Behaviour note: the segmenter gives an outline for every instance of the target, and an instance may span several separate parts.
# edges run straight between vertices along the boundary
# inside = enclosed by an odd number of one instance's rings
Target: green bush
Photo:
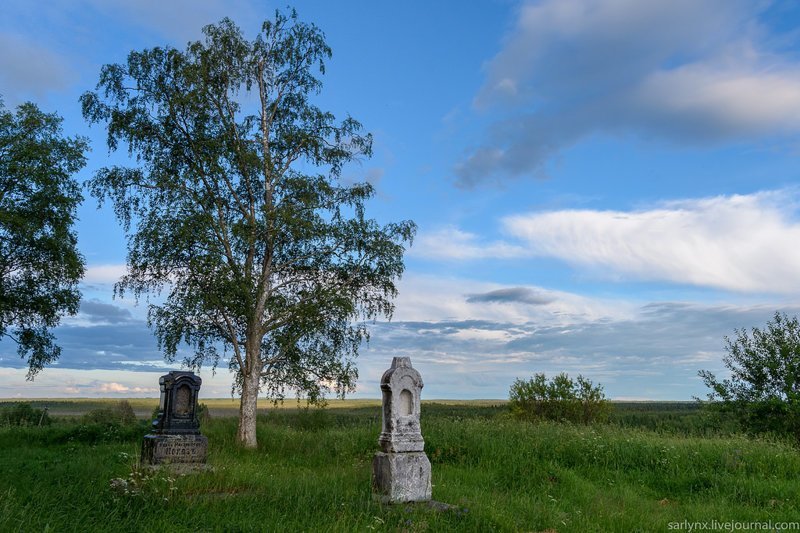
[[[46,409],[40,409],[34,408],[28,403],[19,403],[10,407],[0,409],[0,425],[5,426],[31,426],[48,425],[52,423]]]
[[[543,373],[538,373],[528,380],[516,379],[511,387],[509,407],[513,415],[520,419],[564,421],[587,424],[607,421],[611,407],[605,396],[601,385],[596,386],[589,380],[579,375],[575,381],[562,372],[548,381]]]
[[[790,319],[785,314],[777,313],[764,329],[755,328],[749,333],[745,330],[735,330],[736,339],[725,338],[727,355],[723,356],[723,363],[730,372],[729,379],[718,380],[714,374],[705,370],[698,373],[710,390],[707,406],[710,410],[731,414],[737,418],[744,429],[752,433],[770,433],[780,435],[790,435],[800,443],[800,324],[796,316]]]
[[[127,400],[122,400],[113,406],[106,408],[100,408],[91,410],[82,417],[82,421],[87,424],[115,424],[123,426],[127,426],[135,424],[137,420],[131,405]]]

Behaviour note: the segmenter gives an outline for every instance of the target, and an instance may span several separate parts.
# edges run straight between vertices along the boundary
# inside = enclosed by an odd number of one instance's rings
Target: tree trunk
[[[237,442],[245,448],[257,448],[256,424],[257,403],[260,381],[260,369],[254,364],[252,364],[251,354],[248,354],[244,378],[242,384],[242,392],[240,406],[239,424],[237,434]]]

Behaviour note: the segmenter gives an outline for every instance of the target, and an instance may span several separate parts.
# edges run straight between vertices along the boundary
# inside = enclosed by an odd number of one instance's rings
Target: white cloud
[[[127,266],[124,264],[106,264],[102,265],[88,265],[82,281],[86,284],[113,284],[119,281],[121,277],[127,273]]]
[[[157,392],[158,374],[152,373],[135,373],[121,374],[117,371],[110,371],[97,369],[79,370],[57,366],[49,367],[39,373],[33,381],[26,381],[26,368],[0,368],[0,398],[18,394],[30,398],[52,398],[68,396],[95,397],[111,394],[127,394],[131,396],[155,396]]]
[[[560,259],[587,273],[616,281],[644,280],[686,284],[734,291],[797,294],[800,290],[800,246],[800,192],[796,188],[756,193],[664,202],[645,209],[625,211],[572,209],[512,215],[501,219],[503,240],[485,241],[478,236],[452,227],[422,235],[411,253],[417,257],[453,261],[548,257]],[[421,309],[435,307],[436,311],[424,316],[464,316],[469,307],[462,299],[450,300],[446,293],[432,299],[428,295],[441,293],[447,281],[423,282],[425,289],[410,289],[409,307]],[[553,292],[535,288],[494,286],[475,284],[475,291],[485,294],[470,296],[474,303],[516,299],[518,304],[550,298]],[[573,307],[581,305],[575,295],[555,296],[556,306],[571,298]],[[517,305],[516,316],[526,316],[531,310]],[[552,305],[544,305],[543,310],[552,311]],[[504,314],[503,319],[514,320],[510,314]]]
[[[0,398],[20,397],[33,398],[87,397],[144,397],[157,398],[159,393],[159,378],[165,371],[154,372],[64,368],[58,365],[47,368],[36,376],[34,381],[26,381],[26,369],[18,368],[0,367]],[[217,372],[215,376],[205,370],[199,373],[203,381],[200,391],[200,398],[219,398],[230,397],[230,386],[233,378],[229,372]]]
[[[409,255],[436,259],[457,260],[491,258],[506,258],[521,257],[527,255],[526,249],[503,242],[480,242],[479,237],[472,233],[466,232],[454,227],[446,227],[435,231],[420,234],[415,240],[414,246],[409,250]]]
[[[159,391],[155,388],[139,387],[131,387],[115,382],[110,382],[108,383],[103,383],[99,385],[98,390],[101,393],[121,394],[124,393],[134,393],[138,394],[143,393],[154,393]]]
[[[605,275],[624,279],[669,281],[739,291],[760,291],[776,293],[797,293],[800,289],[800,246],[800,225],[797,221],[796,195],[791,190],[671,202],[646,210],[624,212],[616,211],[567,210],[512,216],[503,221],[508,234],[527,242],[530,251],[534,254],[558,258],[580,267],[587,267]]]
[[[505,330],[500,330],[476,328],[465,328],[467,329],[462,329],[452,334],[454,338],[463,341],[471,341],[496,342],[494,343],[506,342],[520,336],[520,333],[514,334],[513,332]]]
[[[113,382],[109,383],[104,383],[99,386],[99,392],[110,392],[114,393],[125,392],[129,390],[129,388],[118,383]]]
[[[749,140],[800,133],[800,65],[789,55],[769,48],[772,36],[758,18],[767,3],[719,0],[546,0],[526,3],[520,9],[516,27],[508,37],[501,51],[485,65],[486,81],[474,100],[476,109],[495,112],[496,118],[485,140],[456,167],[457,183],[465,188],[493,179],[543,173],[542,165],[560,151],[595,133],[633,133],[677,143],[711,143],[735,140]]]
[[[797,132],[800,124],[800,69],[794,67],[783,70],[762,72],[746,67],[722,69],[709,65],[695,64],[672,70],[655,72],[648,76],[631,95],[631,102],[641,110],[642,126],[646,127],[648,122],[658,122],[663,125],[667,134],[688,136],[698,139],[732,138]]]
[[[607,319],[623,319],[631,316],[639,304],[631,301],[584,297],[577,294],[538,287],[510,287],[501,284],[470,279],[429,275],[407,275],[399,282],[399,295],[395,302],[396,308],[393,320],[405,321],[478,320],[521,324],[534,321],[541,324],[559,324]],[[542,302],[534,306],[524,299],[487,302],[474,297],[478,295],[489,295],[506,292],[510,289],[525,289],[541,297]]]

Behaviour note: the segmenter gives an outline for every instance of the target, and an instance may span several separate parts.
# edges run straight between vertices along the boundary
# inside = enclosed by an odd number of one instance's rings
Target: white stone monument
[[[394,357],[391,366],[383,375],[381,381],[383,412],[383,426],[378,441],[382,451],[376,453],[373,462],[373,491],[376,498],[385,503],[423,502],[431,500],[431,465],[423,450],[424,442],[420,428],[420,395],[423,384],[421,376],[412,366],[409,357]]]

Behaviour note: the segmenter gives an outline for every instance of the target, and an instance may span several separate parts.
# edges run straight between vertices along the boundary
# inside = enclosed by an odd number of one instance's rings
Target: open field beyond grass
[[[208,436],[212,471],[182,476],[163,471],[145,472],[136,467],[141,439],[148,427],[144,417],[134,426],[86,424],[77,414],[109,402],[45,400],[56,420],[48,427],[0,428],[0,531],[561,531],[671,531],[691,523],[774,523],[800,521],[800,454],[790,443],[739,436],[685,404],[619,404],[611,424],[591,427],[552,423],[528,424],[509,419],[501,402],[424,402],[421,423],[433,469],[433,499],[457,506],[455,510],[441,512],[425,506],[382,506],[372,501],[370,489],[371,462],[380,429],[380,410],[377,400],[333,402],[325,410],[299,409],[288,401],[284,409],[267,409],[259,418],[259,449],[245,452],[234,445],[236,418],[236,405],[229,400],[204,400],[212,414],[201,430]],[[152,412],[156,400],[130,400],[137,412]],[[124,479],[127,490],[110,488],[113,479]]]
[[[114,399],[82,398],[75,399],[53,398],[42,398],[21,400],[36,408],[42,408],[47,407],[50,415],[57,416],[80,416],[93,409],[108,407],[119,401]],[[213,399],[202,399],[198,401],[208,407],[211,416],[223,417],[228,416],[238,416],[239,406],[239,398],[215,398]],[[327,402],[326,409],[350,409],[362,407],[370,407],[379,408],[381,404],[381,399],[332,399]],[[159,403],[159,398],[132,398],[125,400],[131,405],[138,418],[149,418]],[[429,400],[422,403],[434,403],[443,405],[494,406],[504,405],[506,400]],[[305,406],[305,404],[298,405],[295,400],[290,399],[276,405],[269,401],[259,400],[259,413],[264,414],[275,409],[282,410],[296,410]],[[18,403],[20,399],[0,399],[0,408]]]

